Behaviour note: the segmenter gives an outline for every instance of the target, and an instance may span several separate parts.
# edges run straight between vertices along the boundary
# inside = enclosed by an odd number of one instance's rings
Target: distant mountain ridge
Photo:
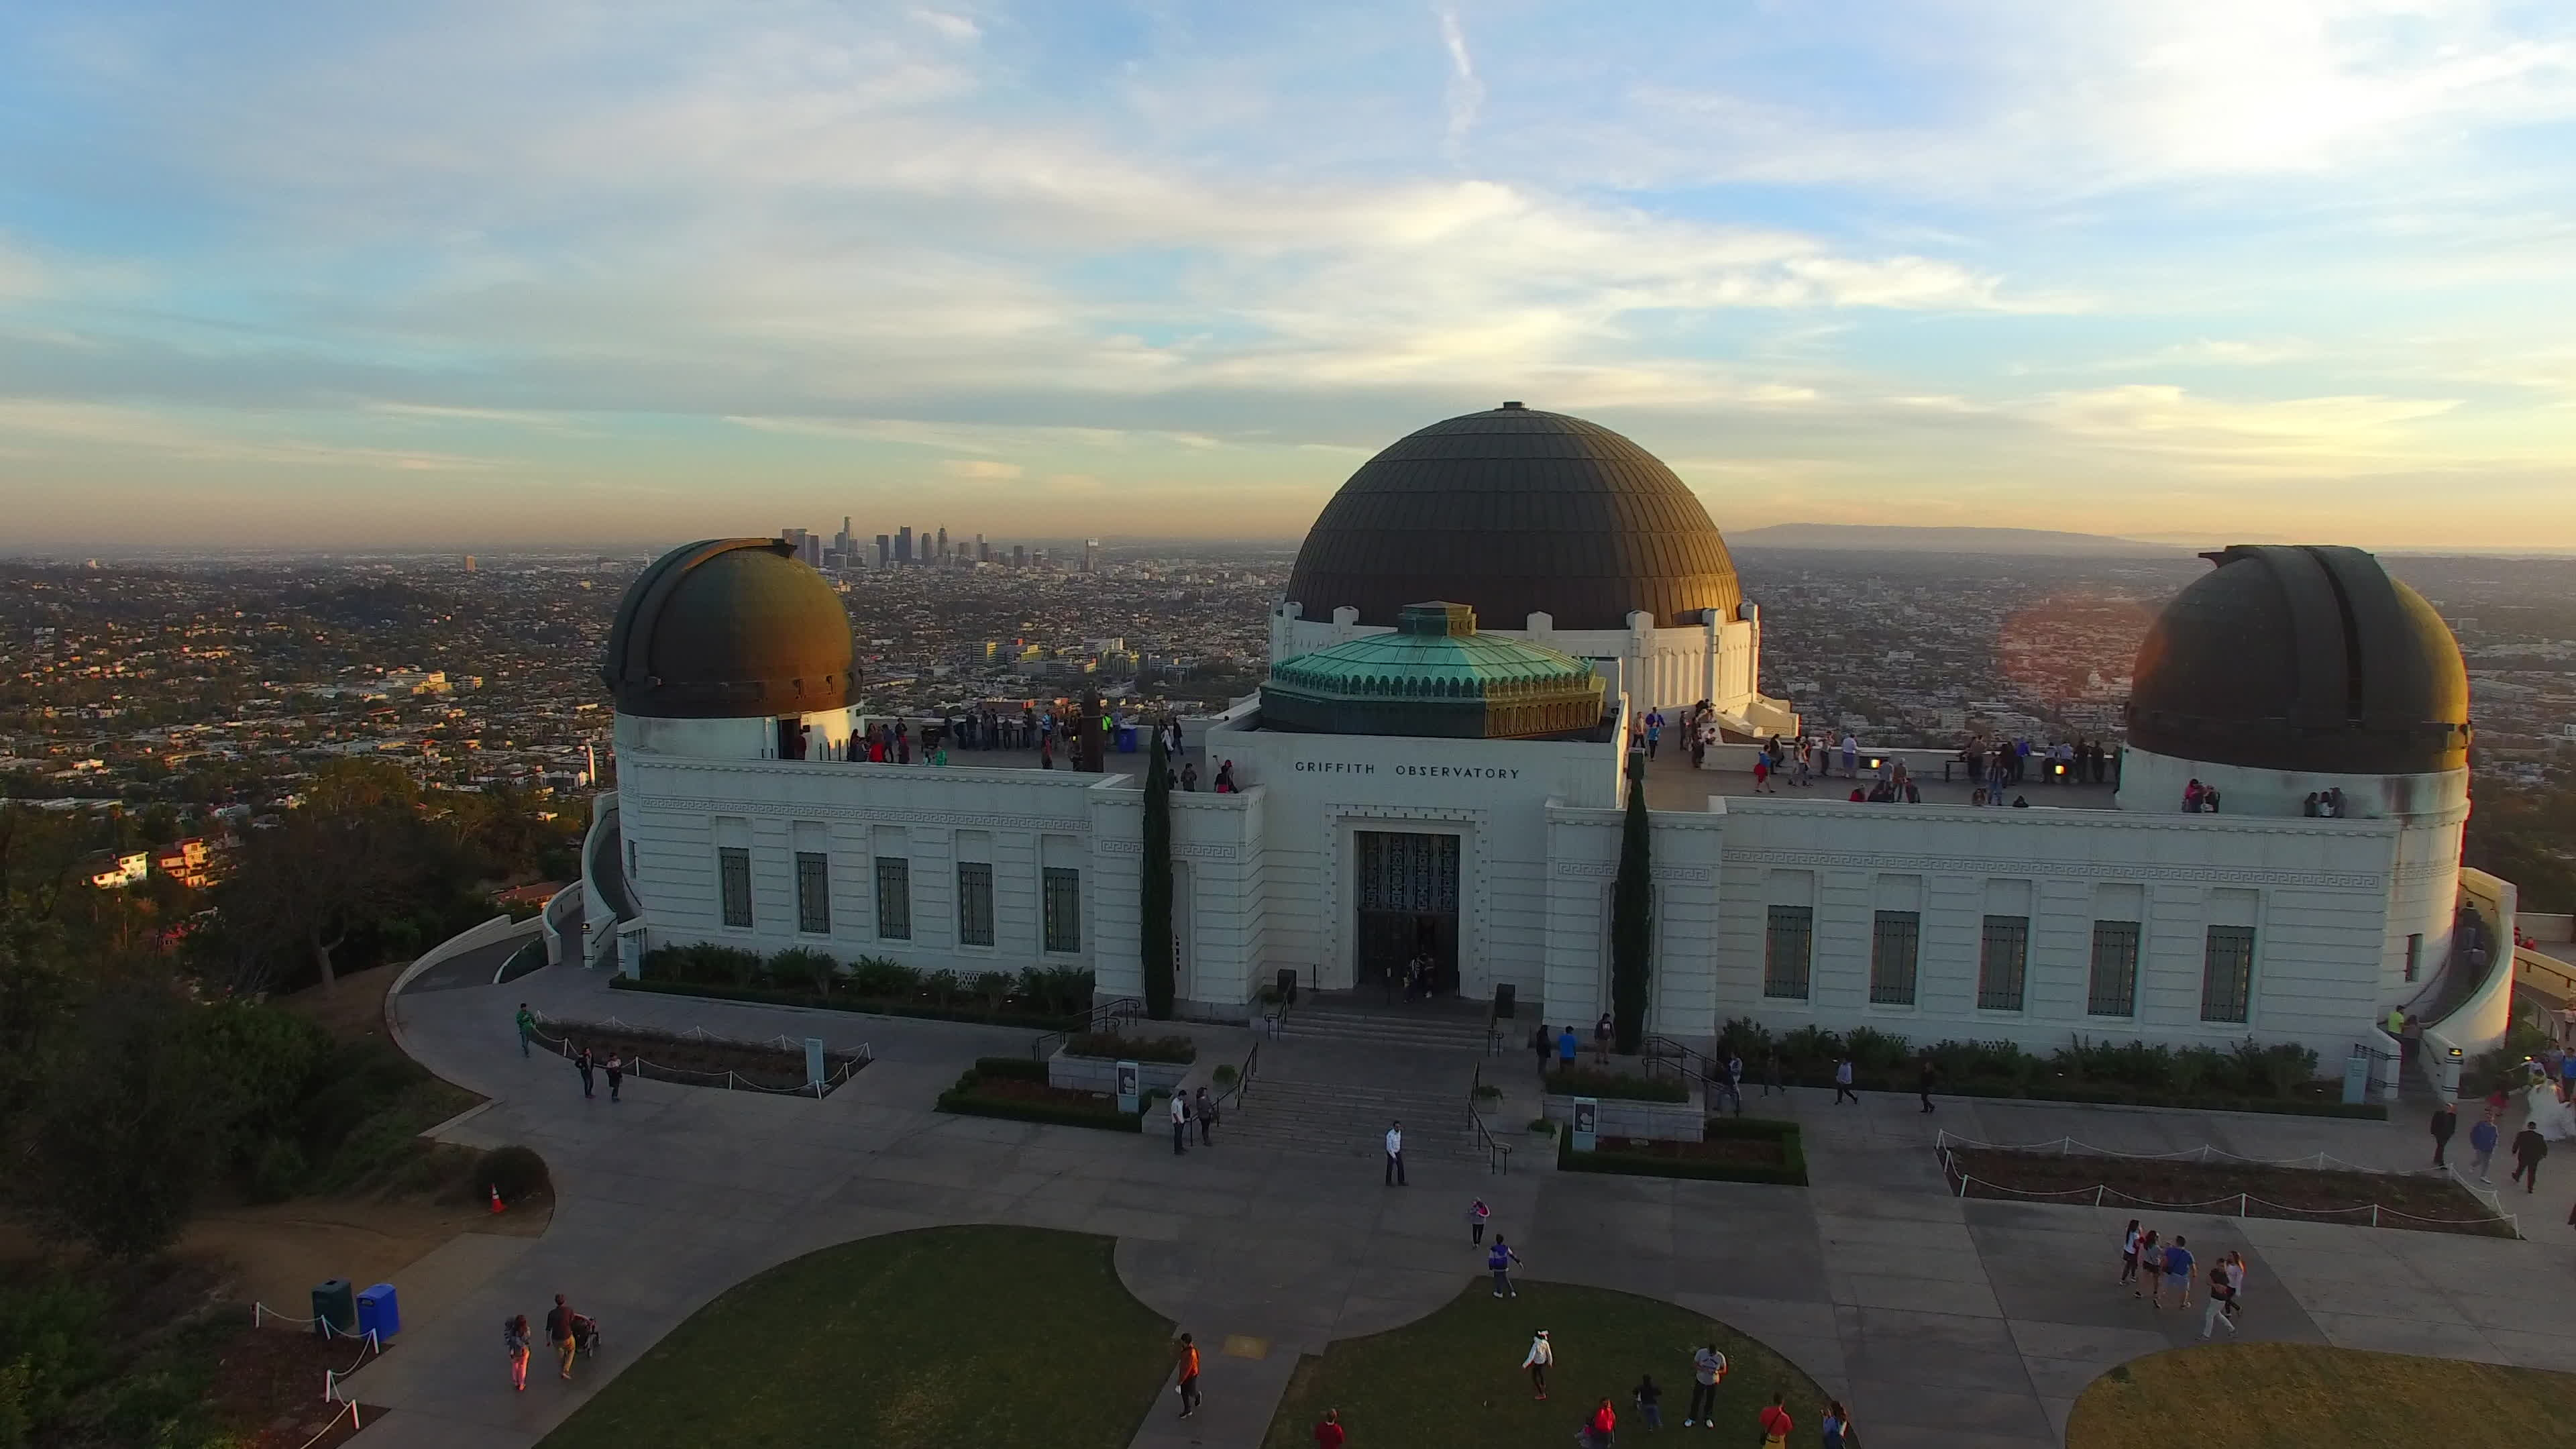
[[[2075,532],[2001,527],[1937,527],[1788,523],[1726,533],[1730,546],[1866,551],[2131,556],[2172,556],[2193,551],[2181,545]]]

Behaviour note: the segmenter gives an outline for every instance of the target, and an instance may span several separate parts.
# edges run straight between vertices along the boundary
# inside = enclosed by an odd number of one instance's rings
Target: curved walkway
[[[1206,1344],[1205,1411],[1184,1426],[1159,1409],[1136,1444],[1257,1446],[1298,1354],[1427,1315],[1479,1272],[1462,1213],[1482,1195],[1536,1277],[1588,1283],[1670,1299],[1766,1340],[1851,1404],[1874,1449],[1922,1445],[2055,1446],[2082,1386],[2116,1362],[2192,1341],[2199,1317],[2154,1312],[2111,1287],[2122,1212],[1960,1201],[1947,1195],[1929,1146],[1935,1126],[1991,1141],[2080,1139],[2133,1151],[2199,1145],[2280,1158],[2324,1149],[2353,1161],[2415,1166],[2421,1126],[1952,1100],[1928,1118],[1905,1096],[1831,1108],[1819,1091],[1752,1108],[1807,1124],[1811,1190],[1554,1173],[1532,1162],[1494,1179],[1477,1163],[1415,1163],[1410,1189],[1385,1189],[1370,1158],[1306,1156],[1241,1145],[1175,1157],[1164,1140],[938,1115],[929,1105],[974,1056],[1027,1050],[1021,1031],[609,992],[599,973],[556,966],[507,984],[406,990],[388,1006],[404,1048],[440,1074],[493,1099],[440,1134],[473,1145],[526,1142],[548,1157],[559,1193],[553,1226],[538,1240],[461,1239],[410,1273],[454,1279],[405,1295],[443,1305],[349,1385],[355,1396],[399,1411],[363,1433],[366,1447],[532,1444],[607,1378],[723,1288],[792,1256],[859,1236],[953,1221],[1025,1224],[1109,1234],[1130,1289]],[[2560,1368],[2576,1354],[2555,1307],[2576,1261],[2565,1186],[2554,1185],[2524,1221],[2537,1242],[2172,1215],[2157,1220],[2211,1251],[2243,1250],[2254,1265],[2245,1334]],[[872,1045],[878,1062],[823,1102],[629,1080],[622,1104],[585,1098],[560,1059],[520,1057],[510,1022],[519,1000],[549,1015]],[[603,1322],[603,1351],[567,1384],[537,1373],[524,1396],[507,1391],[497,1330],[508,1313],[539,1315],[557,1291]],[[1378,1069],[1418,1077],[1432,1067],[1295,1039],[1263,1043],[1263,1075],[1364,1082]]]

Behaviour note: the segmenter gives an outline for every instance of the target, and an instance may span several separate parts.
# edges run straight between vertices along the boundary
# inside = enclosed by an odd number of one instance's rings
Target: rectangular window
[[[1871,962],[1870,999],[1873,1004],[1915,1005],[1920,924],[1919,912],[1882,910],[1875,912]]]
[[[1048,867],[1042,871],[1044,950],[1051,952],[1079,952],[1082,948],[1079,873],[1077,869]]]
[[[803,933],[829,935],[832,928],[831,921],[828,855],[820,852],[798,851],[795,856],[796,886],[799,930]]]
[[[2408,935],[2405,950],[2403,979],[2408,983],[2418,980],[2424,936],[2420,932]]]
[[[2208,926],[2205,947],[2203,999],[2200,1016],[2203,1021],[2241,1023],[2249,1020],[2251,975],[2254,955],[2254,930],[2250,926]]]
[[[2024,1010],[2029,918],[2021,915],[1986,915],[1983,919],[1978,992],[1978,1009],[2015,1012]]]
[[[1809,906],[1769,905],[1766,938],[1764,994],[1768,998],[1802,999],[1808,998],[1813,928],[1813,910]]]
[[[909,862],[907,858],[879,856],[875,858],[877,934],[882,939],[905,940],[911,939],[909,884]]]
[[[2134,1013],[2142,925],[2136,921],[2103,920],[2093,923],[2087,1014],[2098,1016],[2131,1017]]]
[[[719,851],[719,878],[723,924],[728,927],[748,928],[754,926],[749,852],[748,848],[722,847]]]
[[[960,945],[989,947],[995,945],[992,866],[987,862],[960,862],[957,866],[958,890],[958,929]]]

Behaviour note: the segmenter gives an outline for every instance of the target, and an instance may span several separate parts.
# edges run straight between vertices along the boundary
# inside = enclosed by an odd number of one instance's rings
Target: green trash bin
[[[346,1278],[334,1278],[314,1287],[311,1295],[315,1334],[320,1337],[353,1336],[357,1333],[357,1312],[354,1287]]]

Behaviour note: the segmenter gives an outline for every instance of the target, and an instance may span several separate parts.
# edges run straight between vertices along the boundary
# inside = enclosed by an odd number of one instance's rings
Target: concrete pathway
[[[1553,1173],[1547,1152],[1525,1148],[1508,1178],[1475,1161],[1421,1159],[1407,1189],[1382,1188],[1375,1158],[1227,1143],[1175,1158],[1167,1140],[937,1115],[929,1103],[975,1055],[1025,1052],[1031,1033],[609,992],[597,974],[560,966],[496,987],[443,979],[391,1003],[403,1046],[439,1073],[495,1100],[446,1134],[476,1146],[522,1141],[547,1156],[559,1191],[554,1225],[515,1255],[460,1251],[455,1281],[404,1287],[413,1312],[399,1347],[351,1382],[355,1395],[398,1411],[363,1433],[365,1446],[530,1445],[652,1343],[721,1291],[761,1270],[838,1241],[940,1223],[1003,1222],[1108,1234],[1129,1288],[1200,1342],[1206,1410],[1183,1423],[1168,1389],[1133,1441],[1143,1446],[1256,1446],[1300,1355],[1427,1315],[1480,1274],[1462,1214],[1481,1194],[1537,1278],[1589,1283],[1676,1301],[1769,1342],[1850,1404],[1870,1446],[2057,1446],[2076,1395],[2111,1365],[2195,1339],[2200,1314],[2153,1310],[2113,1284],[2123,1212],[1959,1200],[1948,1196],[1930,1147],[1937,1128],[1992,1142],[2077,1139],[2137,1152],[2212,1144],[2249,1155],[2286,1157],[2324,1150],[2357,1162],[2413,1168],[2425,1146],[2419,1125],[1949,1100],[1927,1118],[1910,1097],[1872,1095],[1840,1108],[1805,1090],[1748,1105],[1805,1123],[1813,1187],[1801,1189]],[[2253,1263],[2244,1334],[2560,1368],[2576,1358],[2555,1306],[2576,1271],[2565,1186],[2530,1201],[2527,1242],[2172,1214],[2149,1216],[2205,1253],[2241,1249]],[[509,1019],[522,999],[548,1015],[872,1045],[879,1061],[824,1102],[629,1080],[624,1103],[583,1099],[568,1065],[518,1053]],[[507,1389],[497,1327],[512,1312],[538,1317],[558,1290],[604,1323],[604,1350],[568,1383],[536,1373],[525,1396]],[[1375,1060],[1398,1091],[1454,1075],[1461,1104],[1472,1058],[1401,1060],[1293,1037],[1262,1043],[1263,1076],[1368,1080]],[[1247,1033],[1203,1028],[1221,1059],[1240,1060]],[[1517,1057],[1488,1070],[1517,1093]]]

